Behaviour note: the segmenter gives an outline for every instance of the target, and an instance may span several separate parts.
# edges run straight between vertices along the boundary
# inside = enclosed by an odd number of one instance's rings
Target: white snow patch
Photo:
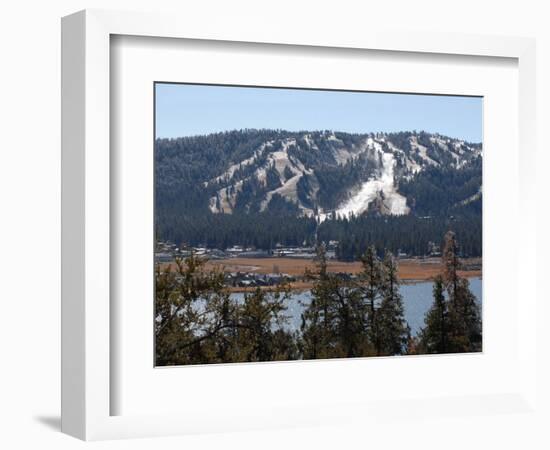
[[[336,137],[333,131],[327,138],[328,141],[331,141],[342,142],[342,140]]]
[[[209,205],[210,210],[214,213],[232,213],[234,208],[237,194],[239,192],[242,190],[243,180],[236,182],[233,188],[233,194],[228,194],[228,188],[223,188],[217,191],[216,196],[210,198]],[[217,205],[219,199],[219,209]]]
[[[318,147],[312,139],[310,134],[305,134],[303,137],[303,138],[307,145],[309,147],[312,149],[317,149],[318,151]]]
[[[450,155],[454,158],[454,162],[456,167],[459,168],[465,165],[466,164],[466,160],[461,160],[461,159],[460,155],[454,152],[449,150]]]
[[[268,168],[273,167],[278,171],[282,186],[268,193],[261,205],[262,211],[266,208],[273,195],[277,193],[294,202],[297,202],[297,183],[304,173],[312,174],[312,169],[306,169],[301,162],[289,157],[288,152],[289,147],[296,144],[296,139],[290,138],[282,141],[282,149],[275,151],[271,151],[267,157],[267,161],[261,167],[257,168],[252,176],[260,181],[265,183]],[[234,208],[237,194],[242,190],[243,180],[240,180],[233,185],[232,193],[228,195],[227,190],[225,187],[217,191],[215,196],[211,197],[209,203],[210,210],[214,213],[232,213]],[[267,142],[258,149],[254,156],[232,166],[221,175],[209,182],[217,180],[223,180],[231,177],[238,168],[253,163],[257,157],[259,157],[267,146],[272,146],[273,142]],[[287,167],[294,175],[285,181],[284,172]]]
[[[230,166],[225,172],[209,181],[204,183],[206,188],[210,183],[215,183],[217,182],[231,179],[234,174],[239,168],[247,166],[255,162],[257,158],[261,155],[266,147],[272,145],[271,141],[263,144],[256,150],[252,156]]]
[[[268,164],[274,165],[279,174],[282,185],[278,188],[267,193],[265,198],[262,202],[260,207],[262,211],[266,209],[274,194],[278,194],[295,203],[298,203],[297,184],[302,177],[304,173],[313,174],[312,170],[305,167],[301,161],[290,158],[288,154],[288,148],[292,145],[296,145],[296,140],[292,138],[282,142],[283,147],[281,150],[273,152],[269,155]],[[287,167],[293,174],[287,181],[284,176],[284,172]],[[299,205],[303,211],[310,210]],[[264,177],[265,179],[265,170],[263,170]]]
[[[374,149],[381,152],[382,150],[382,145],[371,137],[370,137],[368,138],[367,139],[367,147],[371,149]]]
[[[338,215],[348,217],[352,214],[359,215],[367,210],[370,203],[383,195],[383,199],[382,203],[388,214],[395,215],[403,215],[408,213],[409,209],[406,204],[406,198],[397,192],[394,183],[394,169],[396,162],[393,153],[384,153],[382,156],[382,164],[380,177],[370,179],[361,186],[358,192],[354,195],[335,211]],[[331,213],[325,213],[320,215],[320,221],[324,220]]]
[[[227,179],[230,179],[239,168],[244,167],[253,163],[256,159],[258,155],[256,151],[253,156],[230,166],[224,173],[216,177],[207,183],[213,183]]]
[[[405,176],[406,178],[410,179],[414,175],[421,171],[422,167],[413,159],[408,156],[405,151],[395,146],[392,142],[388,141],[387,145],[394,155],[398,153],[402,155],[405,165],[406,171],[410,174]]]
[[[412,137],[411,140],[411,147],[417,150],[421,158],[429,164],[436,166],[440,166],[438,162],[430,158],[427,154],[427,149],[424,145],[419,144],[416,137]]]
[[[337,148],[333,150],[333,155],[338,164],[344,164],[369,150],[377,148],[381,151],[381,146],[379,143],[376,147],[373,138],[367,138],[358,145],[355,145],[350,148],[342,147]]]
[[[297,184],[304,174],[298,173],[292,177],[287,180],[282,186],[274,190],[267,193],[266,198],[262,201],[261,206],[262,211],[266,209],[274,194],[278,194],[294,203],[298,203],[297,192]],[[298,204],[301,209],[305,211],[307,209]]]
[[[346,148],[342,147],[343,148],[334,149],[333,154],[334,157],[338,164],[344,164],[348,162],[349,160],[353,158],[354,154],[351,152]]]
[[[482,192],[482,188],[480,187],[477,192],[464,200],[462,200],[459,204],[464,206],[477,200],[480,198],[481,198]]]

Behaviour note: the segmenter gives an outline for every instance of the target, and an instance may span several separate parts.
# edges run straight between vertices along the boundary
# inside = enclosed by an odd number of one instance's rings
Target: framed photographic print
[[[481,284],[482,264],[482,97],[472,97],[237,86],[155,83],[155,366],[475,352],[482,352]]]
[[[62,431],[86,440],[347,422],[395,420],[394,402],[401,402],[408,415],[429,415],[428,401],[439,414],[494,414],[505,408],[522,414],[535,398],[535,355],[527,351],[536,340],[532,305],[536,297],[524,283],[534,248],[531,171],[534,163],[534,43],[527,39],[386,32],[382,30],[327,36],[322,31],[307,33],[228,26],[209,31],[198,23],[162,15],[87,11],[63,18],[63,416]]]

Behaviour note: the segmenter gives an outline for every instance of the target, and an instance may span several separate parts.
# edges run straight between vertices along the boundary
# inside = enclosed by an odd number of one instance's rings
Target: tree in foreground
[[[448,353],[450,349],[449,343],[450,339],[449,318],[448,306],[444,294],[443,276],[439,275],[434,279],[433,292],[434,301],[425,318],[425,327],[420,334],[420,348],[422,353]]]
[[[287,318],[284,314],[286,307],[283,302],[288,298],[287,286],[268,292],[258,289],[252,293],[246,294],[242,302],[232,299],[225,285],[223,272],[205,269],[206,260],[193,255],[183,260],[177,259],[175,264],[166,268],[156,266],[155,327],[155,339],[156,365],[175,365],[254,361],[262,361],[298,358],[295,337],[284,329]]]
[[[382,264],[381,293],[382,298],[378,312],[379,346],[377,350],[379,355],[400,355],[406,353],[410,336],[410,329],[405,319],[403,301],[399,289],[398,268],[394,255],[387,251]]]
[[[459,249],[455,234],[451,230],[445,235],[442,256],[443,269],[441,276],[436,278],[434,285],[434,302],[425,319],[425,326],[420,335],[420,351],[426,353],[449,353],[478,352],[482,350],[482,332],[481,311],[474,295],[470,289],[468,280],[460,276],[459,271],[462,266],[458,253]]]
[[[362,271],[359,275],[358,283],[359,287],[358,289],[360,293],[367,310],[367,316],[366,327],[369,339],[375,351],[375,355],[382,355],[382,350],[381,321],[379,320],[377,308],[379,302],[382,289],[382,271],[380,262],[377,256],[375,246],[370,246],[361,257]]]
[[[254,292],[245,294],[244,303],[238,310],[238,318],[236,328],[237,339],[236,344],[237,349],[235,359],[241,361],[269,361],[298,359],[298,353],[293,334],[286,330],[284,326],[288,318],[283,314],[286,310],[285,302],[289,297],[288,287],[284,286],[271,292],[267,292],[257,288]]]
[[[409,328],[405,320],[402,298],[399,292],[398,268],[394,257],[388,252],[383,262],[378,258],[374,247],[369,247],[361,258],[363,269],[356,281],[348,280],[328,271],[324,248],[320,246],[316,260],[316,272],[308,275],[314,282],[311,301],[305,308],[302,318],[302,331],[301,346],[304,358],[360,357],[365,356],[397,355],[406,353],[410,334]]]
[[[322,245],[317,249],[316,270],[305,274],[312,281],[311,300],[304,308],[300,332],[290,332],[287,328],[286,304],[290,297],[289,286],[284,285],[272,290],[257,289],[244,295],[241,300],[234,299],[225,285],[223,271],[206,269],[206,261],[193,255],[164,268],[159,264],[156,269],[155,331],[156,365],[172,365],[368,356],[386,356],[410,353],[443,353],[480,351],[482,342],[481,316],[480,309],[466,279],[460,276],[461,263],[458,254],[458,244],[454,234],[450,232],[446,234],[442,260],[442,273],[434,281],[432,306],[425,318],[425,326],[418,337],[413,339],[405,319],[396,259],[388,251],[381,262],[374,247],[369,247],[361,257],[362,269],[356,280],[329,272],[325,249]]]
[[[316,268],[315,272],[306,271],[305,278],[315,281],[311,290],[311,299],[308,305],[304,305],[305,307],[302,317],[301,332],[302,332],[301,347],[305,359],[311,359],[324,358],[334,356],[332,350],[334,348],[333,309],[333,296],[334,290],[338,288],[333,277],[329,274],[327,269],[326,250],[323,244],[316,248],[316,256],[314,260]]]
[[[366,317],[367,311],[358,290],[348,281],[343,279],[336,274],[328,272],[325,247],[321,245],[317,248],[316,269],[314,273],[307,271],[306,276],[313,281],[311,301],[305,307],[302,315],[301,336],[300,342],[304,360],[308,359],[365,356],[371,352],[366,331]]]
[[[177,259],[174,265],[163,269],[157,264],[155,276],[155,335],[156,365],[165,365],[201,363],[214,358],[212,347],[207,350],[205,343],[233,325],[235,307],[224,287],[223,273],[216,271],[206,271],[204,260],[193,255],[184,260]],[[224,359],[227,355],[219,354],[217,358]]]

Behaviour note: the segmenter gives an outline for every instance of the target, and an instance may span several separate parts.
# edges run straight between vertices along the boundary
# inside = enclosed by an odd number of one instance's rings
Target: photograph
[[[346,358],[366,358],[482,352],[482,260],[483,96],[470,96],[280,87],[155,82],[154,89],[154,259],[154,367]]]
[[[375,449],[434,450],[550,450],[550,345],[549,320],[550,226],[550,137],[550,30],[547,2],[480,0],[446,4],[435,0],[378,2],[223,1],[22,1],[3,2],[2,20],[2,192],[2,370],[0,450],[152,450],[294,450]]]

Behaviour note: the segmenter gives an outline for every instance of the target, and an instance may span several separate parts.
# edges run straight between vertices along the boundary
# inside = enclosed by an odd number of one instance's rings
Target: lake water
[[[399,287],[403,298],[405,313],[405,317],[411,329],[411,333],[414,337],[424,325],[424,319],[425,315],[430,308],[433,302],[432,290],[434,285],[430,282],[422,282],[413,284],[404,284]],[[301,322],[301,314],[304,308],[301,303],[309,303],[311,296],[310,291],[294,292],[289,302],[288,300],[286,315],[290,316],[289,325],[289,329],[299,329]],[[482,282],[481,278],[469,278],[470,288],[481,306],[482,292]],[[245,295],[241,293],[236,293],[231,296],[241,301]]]

